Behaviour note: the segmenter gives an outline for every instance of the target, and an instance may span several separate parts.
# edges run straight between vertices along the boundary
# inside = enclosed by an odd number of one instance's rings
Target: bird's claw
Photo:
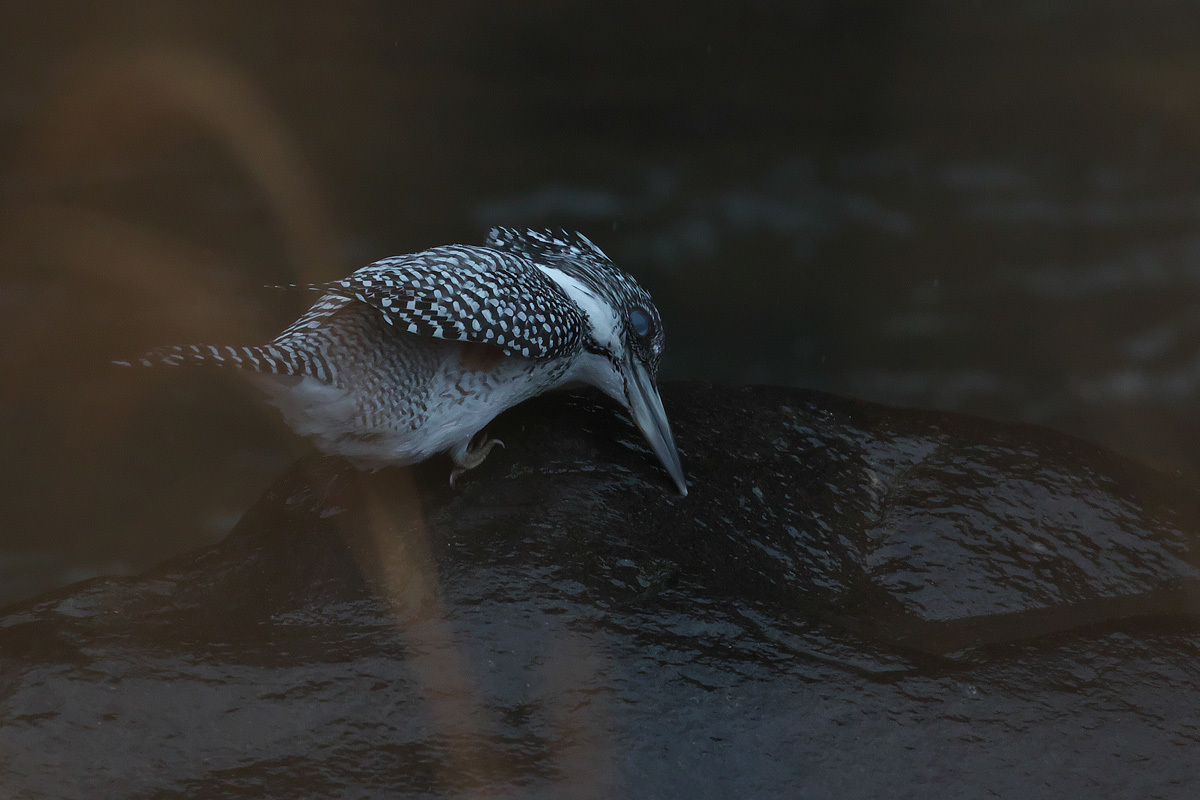
[[[451,472],[449,480],[451,488],[455,487],[458,478],[464,473],[479,466],[495,446],[506,447],[501,440],[488,437],[484,434],[476,445],[469,442],[460,454],[454,454],[455,467]]]

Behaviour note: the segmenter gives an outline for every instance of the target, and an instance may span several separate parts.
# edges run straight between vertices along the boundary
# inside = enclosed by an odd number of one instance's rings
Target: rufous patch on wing
[[[499,347],[487,344],[467,342],[461,345],[460,361],[464,368],[471,371],[488,371],[496,367],[505,356],[504,351]]]

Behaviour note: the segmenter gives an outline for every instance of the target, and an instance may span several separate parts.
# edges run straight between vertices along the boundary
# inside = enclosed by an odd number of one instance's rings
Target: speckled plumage
[[[447,451],[461,471],[478,465],[493,443],[472,440],[500,412],[530,397],[571,382],[594,383],[627,406],[681,489],[685,489],[674,445],[653,384],[662,350],[661,324],[649,295],[581,234],[501,228],[492,230],[487,246],[450,245],[378,261],[341,280],[310,287],[323,293],[318,302],[269,344],[258,346],[180,346],[157,349],[138,360],[142,365],[200,363],[239,367],[262,389],[296,432],[311,438],[321,451],[344,456],[367,468],[414,463]]]
[[[447,245],[419,253],[381,260],[352,274],[349,278],[316,287],[332,295],[352,298],[376,309],[385,322],[415,335],[497,345],[507,354],[538,358],[551,358],[566,355],[579,346],[583,320],[567,296],[528,259],[486,247]]]

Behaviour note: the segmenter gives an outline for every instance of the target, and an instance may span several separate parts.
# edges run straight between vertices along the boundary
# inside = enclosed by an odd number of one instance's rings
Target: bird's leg
[[[450,456],[455,465],[450,476],[450,485],[454,488],[457,478],[467,471],[475,468],[483,462],[492,448],[498,445],[504,448],[504,442],[488,437],[486,432],[481,431],[463,443],[451,449]]]

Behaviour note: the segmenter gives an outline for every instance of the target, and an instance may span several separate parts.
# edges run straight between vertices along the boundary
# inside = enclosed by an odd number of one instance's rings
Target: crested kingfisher
[[[655,380],[665,342],[660,316],[648,293],[582,233],[492,228],[484,246],[449,245],[377,261],[338,281],[304,287],[321,292],[318,302],[269,344],[254,346],[189,345],[158,348],[132,363],[146,365],[210,364],[241,369],[261,389],[295,432],[311,439],[321,452],[344,457],[364,469],[413,464],[445,451],[455,464],[449,482],[481,463],[498,442],[482,431],[501,412],[544,391],[579,383],[595,386],[624,406],[682,495],[688,488]]]

